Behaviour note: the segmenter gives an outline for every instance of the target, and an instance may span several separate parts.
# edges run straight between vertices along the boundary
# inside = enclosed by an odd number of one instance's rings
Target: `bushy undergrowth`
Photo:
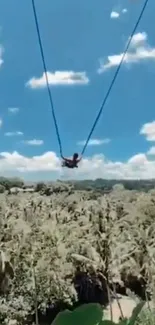
[[[129,288],[144,299],[153,291],[155,272],[154,262],[155,256],[155,193],[139,193],[134,191],[114,190],[109,194],[104,196],[92,192],[78,191],[74,192],[71,187],[64,186],[62,191],[58,185],[56,191],[53,187],[50,192],[42,186],[40,190],[45,193],[20,193],[13,195],[0,194],[0,230],[1,250],[8,255],[14,271],[14,276],[6,289],[1,290],[0,309],[1,324],[5,324],[4,319],[17,319],[20,324],[37,308],[43,312],[52,304],[62,301],[70,305],[79,300],[86,302],[95,301],[106,304],[108,300],[107,281],[110,288],[113,292],[113,282],[117,292],[125,293],[126,288]]]

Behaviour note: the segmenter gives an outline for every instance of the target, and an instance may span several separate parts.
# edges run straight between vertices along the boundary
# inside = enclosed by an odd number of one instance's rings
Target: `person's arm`
[[[81,161],[82,157],[81,156],[78,160],[77,158],[77,163],[79,163]]]
[[[72,160],[67,158],[63,158],[66,162],[71,163],[72,161]]]

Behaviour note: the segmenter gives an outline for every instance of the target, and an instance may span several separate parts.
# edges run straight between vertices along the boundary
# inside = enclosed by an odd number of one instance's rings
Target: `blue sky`
[[[121,0],[117,1],[73,0],[36,0],[36,5],[47,65],[49,73],[52,94],[63,147],[63,155],[70,156],[75,151],[79,151],[83,148],[78,143],[86,139],[113,76],[119,60],[142,7],[144,1],[136,0]],[[18,0],[0,0],[0,44],[3,49],[1,57],[3,63],[0,67],[0,117],[2,124],[0,129],[1,141],[0,145],[2,174],[11,175],[19,174],[27,179],[42,177],[48,178],[59,174],[68,173],[60,168],[58,145],[46,87],[42,78],[40,81],[42,86],[38,88],[38,80],[44,75],[32,10],[31,0],[24,1]],[[154,113],[155,93],[154,89],[155,71],[155,47],[154,24],[155,0],[150,0],[135,36],[135,41],[117,79],[92,138],[96,140],[95,145],[89,145],[85,154],[84,161],[78,171],[72,172],[71,176],[82,178],[101,175],[104,177],[105,164],[113,163],[115,170],[115,163],[120,162],[126,169],[131,158],[142,153],[154,169],[153,154],[148,157],[147,153],[154,144],[154,139],[148,141],[148,129],[140,135],[140,131],[146,123],[151,123],[155,120]],[[150,177],[147,164],[147,171],[136,174],[132,166],[132,173],[125,174],[124,169],[115,176],[122,177]],[[64,70],[68,79],[67,84],[62,84],[61,76]],[[99,168],[91,169],[95,158],[95,163],[102,163]],[[37,166],[30,168],[34,163],[33,156],[37,156]],[[75,79],[71,77],[76,77],[80,83],[69,84]],[[150,124],[151,132],[155,132],[155,124]],[[109,56],[111,56],[111,64],[107,65]],[[61,80],[56,80],[57,72]],[[43,158],[45,153],[49,153],[47,158]],[[39,165],[41,160],[45,160],[44,164]],[[69,71],[73,71],[73,75],[69,75]],[[104,143],[103,139],[111,139]],[[109,171],[108,177],[112,177]]]

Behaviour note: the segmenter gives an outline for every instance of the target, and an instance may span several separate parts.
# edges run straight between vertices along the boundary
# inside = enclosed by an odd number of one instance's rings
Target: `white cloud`
[[[3,122],[1,118],[0,119],[0,129],[2,126]]]
[[[87,76],[86,72],[82,72],[66,71],[57,71],[53,73],[51,72],[47,72],[47,74],[48,80],[50,85],[55,86],[62,85],[60,86],[81,85],[85,85],[89,83],[89,79]],[[39,78],[34,77],[29,80],[26,84],[29,87],[33,89],[42,88],[43,88],[46,86],[46,82],[45,73],[43,73],[43,75]]]
[[[138,32],[140,33],[136,33],[132,38],[130,45],[130,47],[134,47],[133,48],[140,45],[143,46],[147,40],[147,36],[146,32],[140,32],[142,33]]]
[[[128,160],[129,163],[133,165],[139,165],[137,166],[141,165],[145,165],[143,164],[147,163],[147,158],[145,154],[141,153],[140,153],[138,154],[137,154],[132,157]]]
[[[7,171],[26,172],[47,171],[56,171],[60,170],[60,163],[59,159],[54,152],[47,152],[42,155],[38,156],[34,156],[31,158],[20,155],[18,152],[14,151],[13,153],[5,152],[1,152],[0,155],[0,165],[1,171]]]
[[[0,44],[0,66],[3,64],[4,60],[3,59],[3,55],[4,49]]]
[[[153,146],[148,150],[147,154],[150,155],[155,155],[155,146]]]
[[[110,15],[110,18],[115,19],[119,18],[120,14],[118,12],[114,11],[112,11]]]
[[[54,172],[55,178],[72,179],[94,179],[98,178],[115,179],[152,179],[155,174],[155,159],[149,159],[149,155],[155,155],[155,147],[153,147],[146,153],[138,153],[130,158],[124,162],[108,160],[103,154],[95,155],[88,157],[83,157],[78,169],[71,170],[61,167],[61,161],[55,152],[46,152],[41,155],[37,156],[29,157],[24,156],[19,153],[15,151],[11,153],[7,152],[0,152],[0,167],[1,173],[6,176],[11,173],[19,175],[19,172],[24,177],[29,173],[31,173],[33,179],[33,173],[39,172],[39,178],[41,174],[42,180],[44,177],[44,173],[50,172]],[[154,137],[155,121],[144,124],[140,130],[140,134],[144,134],[147,139]]]
[[[147,34],[144,32],[140,33],[135,34],[131,42],[131,44],[128,53],[125,55],[123,63],[126,64],[131,64],[140,62],[146,60],[154,60],[155,62],[155,46],[154,48],[149,45],[147,41],[148,39]],[[108,56],[106,63],[105,60],[101,59],[100,62],[100,66],[98,70],[99,74],[104,72],[109,69],[115,67],[119,65],[124,53],[118,53],[120,54],[116,54]]]
[[[89,140],[88,146],[99,146],[100,145],[109,143],[111,140],[108,138],[104,138],[106,139],[90,139],[90,142]],[[78,145],[84,146],[86,142],[86,140],[82,140],[84,141],[80,141],[79,140]]]
[[[149,160],[145,154],[138,154],[132,157],[126,162],[112,161],[105,158],[104,155],[95,155],[91,157],[84,157],[80,164],[78,169],[72,170],[66,169],[61,167],[61,162],[56,153],[52,152],[47,152],[39,156],[27,157],[22,155],[15,151],[16,152],[11,153],[5,152],[0,153],[0,169],[4,176],[12,172],[17,174],[22,173],[23,178],[27,173],[39,172],[39,176],[41,172],[54,172],[56,177],[64,177],[64,179],[93,179],[97,178],[118,179],[145,179],[152,178],[155,173],[155,161]]]
[[[9,107],[8,110],[10,113],[15,114],[19,112],[19,108],[17,107]]]
[[[151,121],[153,122],[145,123],[140,130],[140,134],[145,136],[147,141],[155,141],[155,121]]]
[[[39,146],[44,144],[44,141],[39,139],[34,139],[30,140],[26,140],[22,142],[28,145],[35,146]]]
[[[123,9],[122,10],[120,14],[118,11],[114,11],[114,10],[111,12],[110,17],[112,19],[118,19],[119,18],[121,14],[123,14],[127,13],[127,9],[125,8]]]
[[[23,134],[24,133],[20,131],[17,131],[13,132],[8,132],[4,133],[4,135],[9,137],[16,136],[22,136]]]

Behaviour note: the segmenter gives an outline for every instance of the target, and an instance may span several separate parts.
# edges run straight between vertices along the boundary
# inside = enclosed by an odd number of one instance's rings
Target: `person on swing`
[[[62,156],[63,161],[62,163],[62,167],[73,168],[78,168],[78,163],[79,163],[81,159],[77,158],[80,156],[76,153],[75,154],[74,152],[73,157],[72,159],[65,158]]]

